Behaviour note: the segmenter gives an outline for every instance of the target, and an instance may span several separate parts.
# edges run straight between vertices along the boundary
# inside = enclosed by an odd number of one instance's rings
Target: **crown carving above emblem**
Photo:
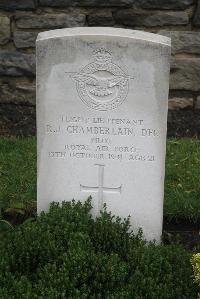
[[[110,51],[109,51],[104,48],[100,48],[98,49],[93,52],[93,56],[94,56],[96,62],[100,64],[103,64],[111,61],[112,60],[112,56]]]

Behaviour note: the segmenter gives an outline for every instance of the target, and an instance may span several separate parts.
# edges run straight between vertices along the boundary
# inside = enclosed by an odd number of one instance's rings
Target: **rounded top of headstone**
[[[171,46],[171,39],[168,37],[152,33],[136,30],[126,29],[120,28],[98,27],[77,27],[73,28],[67,28],[47,31],[39,33],[37,38],[37,42],[40,41],[48,39],[59,38],[73,36],[109,36],[118,37],[129,38],[139,40],[143,40],[149,42],[161,44],[168,46]]]

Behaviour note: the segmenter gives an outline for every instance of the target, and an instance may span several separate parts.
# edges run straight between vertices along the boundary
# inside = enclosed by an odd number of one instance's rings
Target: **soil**
[[[182,218],[174,219],[170,220],[166,218],[164,218],[163,227],[163,240],[165,244],[176,243],[181,244],[187,249],[195,251],[199,251],[200,249],[200,219],[195,222],[194,222],[189,219]]]
[[[196,137],[200,138],[200,109],[198,110],[194,110],[185,109],[185,110],[168,111],[168,137]]]
[[[0,136],[12,136],[25,137],[34,136],[36,133],[36,114],[35,107],[33,106],[26,106],[10,104],[1,104],[0,107]]]

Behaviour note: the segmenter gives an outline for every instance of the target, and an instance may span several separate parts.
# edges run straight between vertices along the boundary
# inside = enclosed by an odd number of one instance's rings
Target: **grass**
[[[29,207],[36,204],[36,143],[35,138],[20,139],[10,138],[2,138],[0,141],[0,207],[6,208],[10,207],[15,208],[20,208]]]
[[[165,188],[164,215],[170,218],[188,218],[194,221],[200,218],[200,140],[196,139],[169,139],[167,145],[166,169]],[[9,138],[2,138],[0,141],[0,206],[4,208],[12,207],[13,208],[22,208],[27,206],[29,207],[36,204],[36,143],[35,138],[19,139]]]
[[[167,144],[166,168],[165,187],[164,215],[170,218],[176,217],[181,218],[183,217],[195,221],[200,218],[200,140],[196,139],[170,139]]]

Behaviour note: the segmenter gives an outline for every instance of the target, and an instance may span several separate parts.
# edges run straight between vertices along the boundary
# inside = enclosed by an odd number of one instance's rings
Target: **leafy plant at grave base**
[[[56,203],[52,204],[49,213],[42,213],[35,221],[24,223],[0,239],[0,298],[18,299],[41,298],[55,299],[66,298],[97,298],[120,299],[126,298],[149,299],[196,299],[198,291],[192,277],[191,253],[178,246],[173,245],[167,246],[148,243],[143,240],[141,232],[135,235],[130,230],[129,219],[122,220],[113,216],[104,209],[100,217],[95,220],[90,215],[91,206],[90,199],[85,204],[70,202],[63,202],[61,207]]]
[[[200,253],[196,253],[198,254],[194,254],[191,261],[192,261],[192,264],[194,272],[194,276],[196,281],[199,286],[199,291],[198,298],[200,299]]]
[[[3,234],[8,232],[9,231],[14,229],[11,223],[3,219],[0,219],[0,236],[1,238]]]

